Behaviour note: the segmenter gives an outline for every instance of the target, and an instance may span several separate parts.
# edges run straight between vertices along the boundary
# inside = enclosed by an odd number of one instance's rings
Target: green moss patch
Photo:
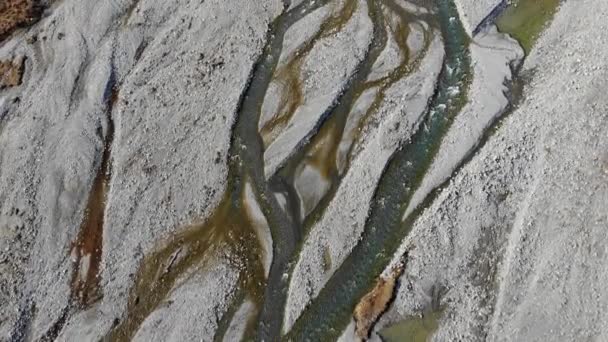
[[[496,22],[498,29],[502,32],[507,33],[519,41],[525,51],[526,55],[529,53],[535,42],[546,25],[551,21],[559,6],[561,0],[513,0],[509,6],[499,17]]]
[[[397,323],[381,330],[380,335],[385,342],[401,342],[405,341],[418,342],[424,342],[429,341],[432,335],[438,327],[438,321],[443,311],[441,310],[431,312],[420,317],[413,317]]]

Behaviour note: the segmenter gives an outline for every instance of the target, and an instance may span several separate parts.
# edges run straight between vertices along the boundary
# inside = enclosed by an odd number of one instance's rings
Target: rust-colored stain
[[[104,222],[107,194],[111,174],[110,159],[114,130],[111,114],[112,108],[118,97],[118,91],[114,89],[109,100],[107,130],[101,163],[91,189],[84,217],[77,239],[72,244],[71,255],[74,266],[71,285],[72,291],[72,299],[76,301],[85,308],[101,298],[101,291],[99,285],[99,273],[102,254],[102,249]]]
[[[42,9],[37,0],[2,0],[0,3],[0,41],[5,39],[17,28],[31,25],[39,19]]]
[[[356,325],[356,333],[358,337],[364,340],[368,338],[370,330],[382,314],[385,312],[393,297],[394,292],[397,280],[404,271],[404,266],[400,265],[393,269],[390,275],[385,278],[381,276],[373,289],[364,296],[354,309],[354,317]]]
[[[19,86],[21,84],[25,66],[25,57],[21,56],[21,57],[16,58],[12,61],[0,61],[0,89],[11,87]]]
[[[105,174],[107,160],[104,160],[94,182],[85,213],[85,217],[78,236],[72,247],[72,259],[74,263],[74,270],[72,282],[72,295],[82,306],[87,306],[96,301],[100,296],[98,281],[99,266],[101,261],[101,253],[106,195],[108,183],[108,178]]]

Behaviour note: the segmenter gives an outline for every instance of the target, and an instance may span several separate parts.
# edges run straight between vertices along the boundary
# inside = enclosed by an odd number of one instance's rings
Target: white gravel
[[[436,200],[422,215],[404,244],[404,250],[409,249],[409,258],[394,305],[377,328],[412,315],[420,314],[432,301],[433,288],[442,288],[440,299],[446,309],[433,340],[502,341],[528,341],[605,339],[608,335],[606,315],[608,300],[603,289],[608,277],[608,270],[605,265],[608,191],[608,134],[608,103],[600,89],[605,89],[608,69],[602,48],[608,39],[605,25],[596,20],[608,12],[608,4],[587,0],[577,2],[565,2],[548,29],[541,37],[524,65],[524,72],[532,75],[532,80],[524,89],[525,98],[517,110],[508,117],[477,154],[441,192]]]
[[[261,262],[264,268],[265,273],[267,278],[273,258],[273,241],[268,223],[256,198],[250,183],[246,183],[243,198],[243,203],[247,214],[259,241],[259,245],[261,246]]]
[[[108,132],[108,97],[113,84],[121,90],[112,114],[115,132],[112,148],[112,171],[104,224],[101,282],[103,299],[86,310],[72,309],[57,341],[97,340],[107,333],[116,319],[124,319],[129,291],[140,261],[165,238],[192,222],[207,218],[220,201],[226,187],[228,147],[239,98],[265,41],[268,25],[282,10],[282,1],[178,0],[57,1],[40,22],[0,44],[0,59],[27,56],[23,85],[0,91],[0,340],[6,340],[28,303],[35,303],[36,313],[29,320],[32,340],[40,339],[60,317],[70,301],[71,262],[68,254],[78,232]],[[445,311],[433,340],[489,341],[608,340],[608,268],[605,261],[608,245],[608,103],[604,93],[608,85],[608,23],[608,2],[593,0],[566,1],[525,61],[523,73],[531,77],[519,107],[508,116],[467,164],[453,177],[419,218],[394,259],[409,255],[394,303],[375,329],[426,311],[437,298]],[[374,189],[386,163],[401,141],[411,134],[431,96],[443,56],[440,39],[436,38],[419,70],[393,85],[356,147],[354,157],[331,203],[309,234],[290,278],[284,326],[289,328],[346,257],[360,237]],[[360,0],[358,10],[342,32],[321,39],[304,62],[304,104],[264,154],[266,176],[272,175],[310,132],[345,84],[369,45],[372,30],[364,0]],[[521,50],[510,40],[492,31],[476,36],[470,48],[475,70],[468,103],[447,135],[412,205],[420,203],[427,193],[450,176],[458,162],[479,143],[484,129],[506,106],[503,81],[510,77],[509,63],[521,57]],[[233,297],[240,268],[223,253],[202,269],[190,271],[140,327],[135,340],[210,340]],[[336,9],[326,5],[292,28],[286,35],[282,62]],[[500,0],[457,0],[462,21],[469,34]],[[245,201],[264,249],[264,265],[268,270],[272,242],[258,206],[248,188]],[[377,89],[371,89],[355,104],[356,112],[347,123],[344,145],[352,142],[358,121]],[[254,309],[248,300],[238,309],[225,339],[237,339]],[[383,74],[397,59],[392,43],[377,64],[373,78]],[[271,113],[280,91],[272,84],[263,111]],[[399,0],[400,6],[422,12],[426,10]],[[332,262],[327,272],[324,257],[327,252]],[[420,34],[407,43],[418,47]]]
[[[361,235],[367,214],[367,209],[372,198],[378,180],[388,159],[396,149],[400,140],[412,134],[413,128],[425,110],[427,102],[434,89],[434,83],[442,65],[443,51],[439,37],[435,37],[427,53],[426,60],[419,69],[410,76],[394,84],[386,93],[386,100],[376,116],[381,119],[377,128],[367,132],[361,147],[361,152],[352,160],[350,168],[342,181],[340,186],[322,217],[312,228],[307,237],[291,277],[286,309],[284,328],[289,329],[311,298],[315,297],[328,279],[342,263]],[[323,254],[327,247],[331,260],[331,268],[325,273],[323,269]]]
[[[298,107],[287,125],[267,148],[264,154],[264,164],[265,174],[267,178],[273,175],[277,170],[313,130],[325,112],[334,102],[351,76],[355,71],[359,61],[363,59],[371,41],[372,31],[372,23],[368,16],[366,0],[358,0],[357,9],[342,31],[322,39],[318,41],[303,62],[301,76],[303,80],[302,85],[303,103]]]
[[[206,217],[222,197],[227,173],[226,158],[236,107],[255,59],[263,46],[268,23],[281,9],[280,1],[264,1],[244,4],[237,1],[171,1],[141,0],[127,18],[131,1],[66,1],[58,3],[39,24],[0,47],[0,56],[27,54],[27,70],[22,87],[1,94],[2,116],[0,192],[1,234],[0,245],[7,248],[8,270],[1,275],[0,335],[7,336],[26,300],[36,303],[37,313],[32,322],[32,338],[39,338],[57,320],[68,301],[71,264],[68,257],[70,245],[78,231],[90,186],[100,162],[103,142],[98,132],[107,132],[106,89],[113,79],[120,84],[120,96],[113,113],[116,132],[112,150],[112,175],[105,219],[102,270],[103,301],[95,318],[100,332],[107,331],[113,320],[123,314],[129,287],[140,260],[158,241],[193,220]],[[208,296],[207,303],[211,308],[224,299]],[[29,46],[24,40],[35,33],[39,39]],[[138,46],[142,54],[136,61]],[[16,229],[20,234],[4,233]]]
[[[210,262],[210,269],[199,269],[169,294],[167,299],[153,312],[148,316],[133,339],[134,342],[158,341],[212,341],[219,321],[223,315],[237,286],[238,270],[225,261]]]
[[[470,35],[488,14],[504,0],[454,0],[459,12],[460,19],[465,29]]]
[[[523,57],[523,51],[517,42],[506,35],[497,32],[492,26],[488,31],[475,36],[469,49],[472,67],[472,80],[467,93],[468,102],[457,116],[449,130],[444,137],[438,152],[418,189],[413,196],[404,216],[408,216],[424,199],[428,193],[446,180],[452,173],[464,157],[472,152],[479,143],[489,126],[505,111],[508,104],[507,91],[507,85],[512,79],[511,68],[516,67]]]

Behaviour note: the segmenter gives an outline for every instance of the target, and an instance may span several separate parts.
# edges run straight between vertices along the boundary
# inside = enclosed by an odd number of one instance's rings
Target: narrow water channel
[[[99,167],[90,192],[82,223],[76,239],[72,244],[71,255],[73,266],[71,289],[72,300],[76,302],[82,307],[87,307],[99,299],[102,295],[99,285],[99,274],[101,258],[104,224],[104,219],[109,182],[111,175],[111,153],[114,134],[114,125],[112,117],[113,108],[118,96],[117,88],[112,88],[108,101],[106,128],[105,134],[100,131],[99,136],[104,140],[102,156]]]
[[[310,141],[289,157],[284,166],[270,179],[270,183],[278,188],[282,186],[291,190],[293,200],[297,202],[292,204],[298,208],[296,219],[301,222],[317,207],[326,207],[318,204],[323,200],[323,204],[329,204],[329,199],[324,196],[328,191],[334,193],[345,170],[338,170],[338,148],[344,132],[345,124],[355,102],[363,92],[373,86],[366,82],[374,64],[386,46],[387,38],[384,20],[379,3],[375,1],[367,1],[368,7],[368,14],[373,24],[372,41],[364,58],[358,65],[355,72],[349,79],[344,90],[338,97],[335,102],[323,115],[318,128],[311,133]],[[329,187],[320,198],[309,201],[297,192],[297,178],[309,167],[319,174],[319,179],[329,182]],[[320,184],[308,183],[303,187],[318,188]]]
[[[400,243],[410,230],[412,221],[402,222],[401,218],[411,197],[431,163],[443,136],[466,101],[466,94],[470,76],[470,62],[468,52],[468,37],[461,24],[454,4],[448,0],[437,0],[437,15],[440,25],[445,47],[445,58],[443,68],[425,118],[410,141],[394,154],[384,171],[373,199],[363,235],[359,243],[296,322],[293,328],[287,335],[287,339],[321,341],[337,339],[350,320],[354,308],[358,300],[371,288],[394,254]]]
[[[277,336],[282,322],[282,310],[274,310],[275,305],[282,307],[285,300],[285,283],[281,277],[287,267],[286,263],[297,242],[298,236],[288,212],[283,211],[264,178],[263,165],[263,144],[257,125],[264,96],[275,70],[281,51],[285,33],[290,26],[313,11],[326,4],[330,0],[312,1],[303,2],[276,18],[271,25],[267,34],[267,42],[259,59],[255,66],[247,88],[242,95],[232,136],[229,157],[229,173],[226,194],[211,217],[202,222],[180,229],[178,233],[143,260],[130,293],[126,317],[106,336],[113,341],[130,341],[146,318],[167,298],[171,290],[178,286],[188,272],[204,267],[216,247],[228,248],[245,265],[239,279],[240,292],[236,299],[250,298],[259,308],[259,323],[247,331],[250,336],[258,335],[259,340],[269,340],[268,336]],[[249,182],[267,221],[273,238],[273,260],[267,280],[261,262],[261,251],[243,200],[246,181]]]
[[[351,159],[354,145],[361,137],[358,133],[363,131],[364,127],[369,124],[369,120],[379,108],[384,100],[386,91],[398,81],[402,79],[418,68],[430,44],[431,34],[424,30],[424,48],[415,56],[411,55],[407,42],[410,24],[421,20],[431,22],[427,16],[413,15],[402,9],[391,0],[378,3],[369,4],[370,14],[374,27],[373,33],[374,41],[367,56],[336,103],[327,113],[327,119],[313,136],[309,143],[289,158],[285,165],[271,180],[273,184],[284,184],[294,192],[303,226],[304,233],[319,220],[336,193],[343,177],[347,173]],[[382,52],[386,48],[388,29],[396,42],[402,55],[400,63],[386,75],[377,79],[369,79],[374,66]],[[355,105],[367,91],[373,91],[373,98],[359,119],[353,132],[345,132],[347,120],[355,114]],[[389,18],[390,13],[398,17],[397,23],[393,23]],[[305,178],[311,173],[316,174],[315,182]],[[301,188],[314,194],[302,194]]]
[[[274,19],[267,32],[266,43],[241,97],[232,134],[228,160],[229,171],[225,194],[215,211],[206,219],[186,227],[179,227],[178,232],[143,258],[129,294],[127,313],[105,338],[112,341],[131,341],[147,318],[171,296],[171,292],[190,279],[193,273],[205,271],[217,251],[227,251],[239,269],[237,289],[226,314],[220,320],[215,340],[222,340],[238,308],[247,300],[256,306],[245,330],[245,340],[273,341],[282,339],[322,341],[338,339],[351,319],[357,303],[372,288],[410,230],[421,210],[414,210],[407,218],[403,215],[433,160],[445,134],[465,103],[471,77],[471,63],[468,53],[469,38],[461,25],[453,0],[435,0],[433,13],[411,14],[393,0],[344,0],[342,6],[321,23],[319,30],[290,56],[285,64],[279,65],[286,31],[297,22],[333,0],[305,0]],[[443,67],[424,117],[411,138],[403,142],[386,165],[371,202],[362,238],[284,337],[281,333],[289,279],[308,229],[317,223],[334,196],[349,168],[354,146],[361,137],[354,133],[347,138],[346,126],[358,100],[367,92],[373,90],[372,100],[356,124],[360,131],[385,100],[385,92],[419,66],[430,43],[429,31],[424,31],[424,46],[417,56],[410,53],[407,41],[411,22],[422,22],[440,31],[445,49]],[[323,113],[315,126],[276,173],[267,178],[264,172],[264,151],[288,124],[303,101],[302,64],[321,40],[340,32],[353,17],[359,5],[365,3],[373,26],[371,43],[335,101]],[[111,170],[111,151],[113,132],[112,107],[117,97],[116,90],[111,96],[106,131],[100,134],[104,140],[104,149],[88,200],[82,225],[70,251],[74,265],[71,283],[71,298],[60,319],[51,328],[42,340],[55,340],[74,307],[87,308],[101,297],[98,276],[101,258],[105,205]],[[378,79],[369,79],[386,45],[390,34],[395,40],[403,56],[397,66]],[[265,252],[249,206],[253,200],[260,208],[272,237],[272,260],[268,267],[264,262]],[[271,82],[278,79],[284,88],[278,113],[260,126],[262,107]],[[505,30],[519,28],[521,19],[515,12],[498,24]],[[530,45],[541,27],[536,23],[521,35],[530,33]],[[316,176],[303,181],[305,172]],[[278,194],[286,195],[283,204],[278,198]],[[437,328],[434,320],[428,333]],[[553,14],[538,6],[547,16]],[[557,0],[545,0],[555,6]],[[325,264],[332,264],[329,255]],[[400,328],[413,330],[409,325]]]
[[[318,32],[310,39],[283,66],[278,66],[285,34],[292,25],[330,1],[311,0],[303,2],[276,18],[268,30],[266,46],[253,70],[249,83],[242,96],[233,130],[228,162],[229,172],[226,194],[214,213],[205,221],[184,228],[143,260],[130,293],[127,317],[107,336],[114,341],[129,341],[145,320],[193,270],[202,271],[216,248],[227,248],[242,264],[237,293],[229,309],[220,322],[216,340],[221,340],[238,308],[247,299],[256,305],[256,314],[248,324],[245,339],[273,341],[280,339],[291,265],[297,260],[306,228],[314,224],[333,197],[348,166],[352,146],[346,146],[346,157],[340,157],[338,149],[345,136],[345,126],[356,102],[366,91],[376,88],[372,103],[358,125],[367,125],[366,120],[380,105],[388,88],[417,68],[431,40],[426,31],[423,51],[414,59],[409,52],[407,44],[408,25],[417,20],[438,28],[442,35],[445,48],[445,61],[424,118],[412,137],[399,148],[391,158],[379,182],[370,208],[363,235],[359,243],[296,322],[284,338],[292,340],[336,340],[351,319],[355,305],[373,286],[413,224],[417,211],[402,221],[403,214],[438,150],[443,136],[464,104],[471,73],[468,52],[469,38],[460,23],[455,5],[449,0],[436,0],[436,13],[412,15],[391,0],[366,0],[373,27],[372,41],[364,57],[332,106],[326,110],[316,127],[277,173],[267,180],[264,173],[264,150],[290,118],[301,103],[301,67],[303,60],[319,40],[343,28],[356,9],[357,0],[346,0],[337,14],[323,22]],[[250,186],[266,220],[273,239],[272,250],[273,258],[266,278],[261,250],[244,197],[246,185]],[[380,79],[368,80],[374,64],[386,46],[388,31],[393,35],[403,55],[397,67]],[[264,99],[270,83],[277,78],[281,79],[290,98],[284,97],[278,114],[265,124],[258,126]],[[312,200],[304,198],[297,191],[297,176],[307,167],[316,170],[329,184],[319,197]],[[400,19],[398,25],[388,25],[386,11],[394,12]],[[277,193],[286,194],[286,203],[278,203]]]

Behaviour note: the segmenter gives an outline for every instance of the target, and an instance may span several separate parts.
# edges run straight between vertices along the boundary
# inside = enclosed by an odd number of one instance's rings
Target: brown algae
[[[144,258],[129,299],[128,308],[128,318],[118,325],[109,336],[112,341],[129,341],[146,318],[164,301],[168,299],[171,291],[180,286],[185,274],[201,271],[215,250],[229,250],[229,256],[238,259],[233,262],[243,266],[240,271],[238,287],[246,292],[249,298],[260,305],[263,299],[263,289],[265,281],[258,240],[242,200],[243,191],[236,191],[235,197],[230,193],[223,199],[211,217],[203,223],[191,225],[175,235],[158,250]]]
[[[278,68],[274,75],[274,82],[278,82],[281,86],[281,97],[278,110],[269,121],[264,124],[260,130],[260,134],[264,142],[264,146],[267,147],[272,143],[287,125],[297,110],[303,104],[304,99],[301,76],[302,66],[306,58],[318,42],[342,30],[346,24],[352,17],[358,6],[357,0],[347,0],[344,5],[337,14],[331,16],[322,23],[319,29],[312,37],[296,50],[286,63]]]
[[[20,27],[24,27],[33,24],[40,16],[42,12],[42,8],[40,5],[40,1],[34,0],[2,0],[0,3],[0,42],[10,35],[15,30]]]

